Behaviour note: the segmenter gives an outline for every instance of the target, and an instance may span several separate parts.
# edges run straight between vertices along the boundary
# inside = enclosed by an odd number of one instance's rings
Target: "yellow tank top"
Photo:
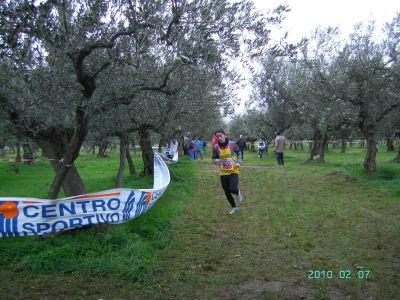
[[[221,161],[220,166],[220,174],[221,176],[233,174],[234,173],[239,174],[240,172],[239,168],[238,168],[233,160],[233,159],[237,159],[235,152],[233,158],[232,155],[229,143],[226,148],[222,149],[220,146],[219,151],[219,156]]]

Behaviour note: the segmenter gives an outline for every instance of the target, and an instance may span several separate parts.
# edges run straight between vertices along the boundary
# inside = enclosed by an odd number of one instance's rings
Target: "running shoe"
[[[237,196],[237,200],[240,202],[244,201],[243,200],[243,196],[240,191],[239,189],[239,192]]]
[[[237,207],[233,207],[230,211],[229,214],[231,214],[231,215],[236,213],[240,211],[239,210]]]

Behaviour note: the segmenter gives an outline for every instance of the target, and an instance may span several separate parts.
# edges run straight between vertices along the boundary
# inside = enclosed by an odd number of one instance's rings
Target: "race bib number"
[[[231,159],[224,159],[221,163],[221,169],[226,170],[232,170],[234,165],[234,161]]]

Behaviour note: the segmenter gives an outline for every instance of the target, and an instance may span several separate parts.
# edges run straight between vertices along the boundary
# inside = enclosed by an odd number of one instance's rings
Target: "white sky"
[[[383,24],[393,19],[397,12],[400,12],[400,0],[253,0],[257,8],[264,12],[281,4],[287,5],[292,9],[287,14],[282,27],[289,32],[289,38],[295,40],[299,40],[302,36],[307,35],[313,31],[319,25],[325,27],[330,25],[335,26],[339,26],[345,36],[352,32],[353,26],[357,23],[372,20],[376,21],[377,28],[381,28]]]
[[[332,26],[339,26],[340,30],[345,38],[351,33],[354,25],[360,22],[365,22],[369,20],[375,20],[376,29],[380,32],[383,25],[387,22],[391,21],[400,10],[400,0],[253,0],[257,8],[266,13],[281,4],[287,5],[291,8],[290,12],[286,13],[286,17],[282,24],[282,28],[283,32],[288,31],[288,37],[290,41],[295,42],[299,41],[304,36],[308,36],[319,26],[323,27]],[[249,97],[251,89],[249,85],[238,93],[242,103],[236,110],[238,114],[244,111],[244,103]]]

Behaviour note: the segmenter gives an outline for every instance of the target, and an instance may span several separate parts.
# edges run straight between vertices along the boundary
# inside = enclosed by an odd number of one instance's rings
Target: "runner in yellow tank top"
[[[242,201],[243,197],[238,187],[239,183],[240,163],[237,161],[238,157],[239,149],[235,142],[228,140],[225,133],[224,129],[218,129],[215,133],[218,143],[214,145],[213,152],[213,163],[219,165],[220,169],[220,176],[222,187],[224,191],[228,201],[231,206],[230,214],[233,214],[239,211],[237,207],[234,199],[232,195],[233,194],[237,195],[237,200]]]

